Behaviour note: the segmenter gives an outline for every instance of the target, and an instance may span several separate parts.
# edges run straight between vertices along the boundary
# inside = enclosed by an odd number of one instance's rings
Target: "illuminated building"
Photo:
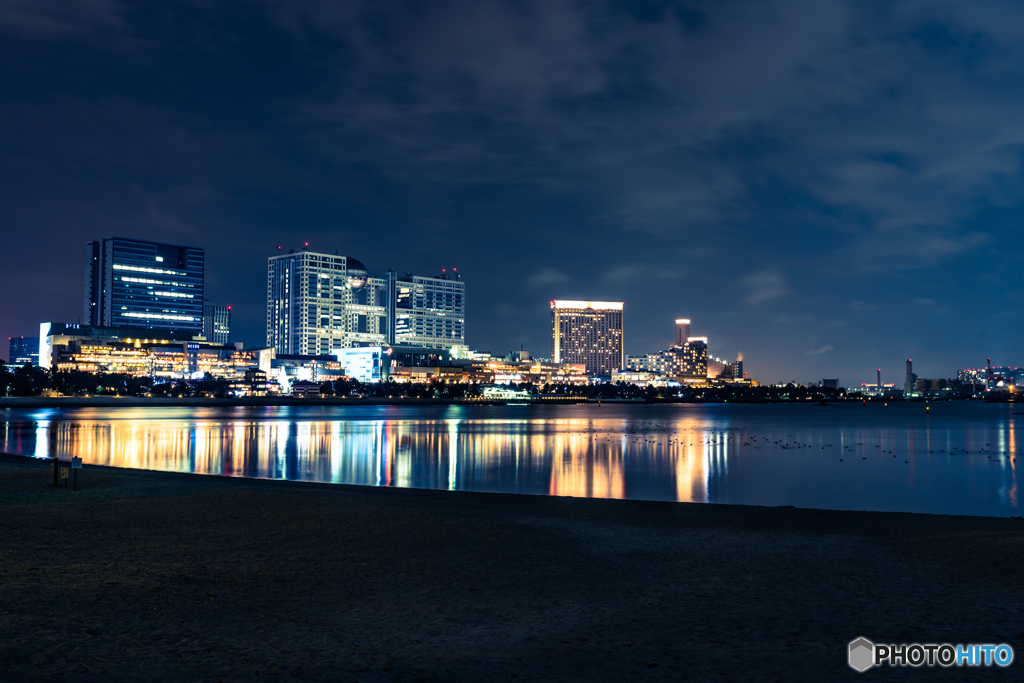
[[[1024,387],[1024,368],[1018,367],[992,367],[991,369],[985,368],[966,369],[958,371],[957,380],[977,392],[983,391],[987,384],[991,383],[991,388],[1001,388],[1011,384],[1018,388]],[[988,378],[991,371],[991,380]]]
[[[26,337],[22,336],[9,338],[9,348],[8,363],[13,366],[35,365],[39,365],[39,337]]]
[[[550,302],[552,327],[552,361],[557,364],[565,362],[584,365],[587,374],[605,377],[611,377],[613,371],[624,368],[625,362],[623,347],[623,302],[574,301],[556,300]]]
[[[660,387],[679,386],[679,382],[669,379],[665,374],[654,372],[639,370],[617,370],[612,373],[611,382],[616,383],[622,382],[636,385],[642,387],[650,386],[655,387]]]
[[[231,307],[206,304],[203,310],[203,326],[202,335],[208,341],[215,344],[231,344]]]
[[[200,248],[113,237],[91,242],[87,246],[87,259],[84,316],[85,325],[109,328],[137,328],[186,332],[199,335],[203,329],[204,251]]]
[[[690,325],[691,321],[688,319],[676,319],[675,323],[676,325],[676,338],[675,345],[679,346],[683,346],[686,342],[690,335]]]
[[[282,354],[318,355],[349,347],[386,344],[388,339],[388,283],[386,279],[370,278],[364,265],[355,258],[305,251],[283,254],[268,258],[267,321],[267,345]]]
[[[380,346],[366,347],[342,349],[335,351],[335,355],[343,369],[346,376],[362,382],[378,382],[387,377],[389,365],[383,365],[389,361],[387,356],[391,349]]]
[[[401,279],[390,269],[383,278],[370,278],[366,268],[358,259],[303,250],[297,253],[281,254],[268,259],[267,322],[267,345],[287,354],[328,354],[346,348],[403,345],[443,349],[464,345],[464,285],[454,273],[435,277],[407,275]]]
[[[392,343],[415,346],[446,349],[464,345],[465,335],[465,286],[454,269],[450,275],[445,270],[440,277],[417,276],[408,274],[396,282],[395,319],[395,336]]]
[[[234,381],[243,381],[246,371],[258,366],[257,352],[246,352],[233,346],[219,345],[194,340],[187,333],[146,329],[118,328],[103,328],[76,324],[42,323],[40,335],[40,365],[61,371],[80,371],[98,373],[117,373],[167,379],[181,379],[204,377],[222,378]]]

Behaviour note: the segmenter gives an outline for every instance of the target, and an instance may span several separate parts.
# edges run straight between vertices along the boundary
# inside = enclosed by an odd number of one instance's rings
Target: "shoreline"
[[[859,680],[846,664],[845,645],[860,635],[879,642],[1007,642],[1020,651],[1024,619],[1018,606],[1024,598],[1024,520],[906,513],[860,512],[366,487],[90,467],[79,474],[79,491],[46,487],[49,464],[21,456],[0,457],[0,571],[0,624],[10,637],[0,645],[0,661],[14,681],[96,673],[104,680],[255,680],[267,675],[285,680],[437,681],[556,680]],[[928,671],[941,680],[970,680],[976,671],[953,668]],[[906,673],[886,668],[868,674],[888,681]]]
[[[208,407],[215,406],[238,407],[367,406],[383,405],[492,406],[505,406],[510,404],[506,400],[423,398],[302,398],[280,397],[220,398],[173,398],[96,396],[92,397],[0,397],[0,408],[143,407]],[[525,403],[513,403],[518,407],[554,405],[603,404],[649,405],[668,404],[690,405],[773,404],[817,407],[864,403],[876,404],[889,403],[980,403],[1004,405],[1018,402],[1009,400],[951,399],[901,399],[897,401],[878,399],[830,399],[826,402],[791,400],[746,400],[616,399],[581,397],[546,397]]]

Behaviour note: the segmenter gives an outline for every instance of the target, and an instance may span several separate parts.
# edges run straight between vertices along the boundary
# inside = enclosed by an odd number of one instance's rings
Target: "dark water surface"
[[[0,451],[39,457],[79,455],[87,463],[156,470],[364,485],[636,499],[1004,516],[1018,514],[1017,455],[1024,447],[1017,434],[1024,421],[1014,404],[956,403],[921,404],[765,405],[661,405],[627,404],[523,406],[333,406],[281,407],[0,409]]]

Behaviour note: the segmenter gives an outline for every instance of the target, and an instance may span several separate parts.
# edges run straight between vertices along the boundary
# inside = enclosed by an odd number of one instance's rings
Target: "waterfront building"
[[[957,379],[961,384],[971,387],[973,391],[981,393],[990,382],[992,388],[1002,388],[1011,384],[1018,388],[1024,387],[1024,368],[1003,366],[991,368],[991,382],[989,378],[989,368],[962,369],[958,372]]]
[[[208,341],[215,344],[231,344],[231,307],[205,304],[203,311],[203,324],[202,335]]]
[[[325,355],[339,349],[355,346],[387,344],[388,335],[387,280],[369,278],[365,266],[355,258],[302,250],[268,258],[267,321],[267,346],[275,349],[278,354]]]
[[[382,278],[370,277],[363,263],[354,258],[302,250],[268,258],[267,323],[267,345],[287,354],[330,354],[342,349],[365,347],[403,345],[442,349],[464,346],[465,285],[455,273],[434,277],[407,275],[401,279],[390,269]]]
[[[454,269],[450,274],[445,269],[440,277],[418,276],[410,274],[397,280],[394,316],[395,336],[389,343],[430,348],[445,349],[465,346],[465,286]]]
[[[652,386],[653,387],[680,387],[679,381],[672,380],[662,373],[627,369],[614,371],[611,378],[612,383],[615,384],[622,382],[642,387]]]
[[[200,336],[203,326],[204,250],[200,248],[116,237],[90,242],[87,246],[83,324],[96,327],[113,328],[138,328],[185,332]]]
[[[22,336],[9,338],[9,348],[8,363],[13,366],[39,365],[39,337],[26,337]]]
[[[242,381],[247,370],[258,367],[258,354],[252,351],[246,352],[233,345],[220,345],[196,340],[187,332],[132,328],[104,328],[73,323],[41,323],[39,351],[40,366],[61,371],[80,371],[98,373],[120,373],[166,379],[184,379],[202,377],[222,378],[234,381]]]
[[[646,372],[651,370],[651,366],[649,362],[649,357],[654,354],[647,354],[643,355],[628,355],[625,359],[625,365],[623,369],[638,372]]]
[[[624,302],[554,300],[550,302],[552,327],[552,361],[557,364],[565,362],[584,365],[587,374],[609,378],[615,370],[621,369],[626,365],[623,350],[623,314]]]
[[[708,378],[708,366],[707,337],[689,337],[682,348],[679,376],[684,380],[692,379],[697,380]]]
[[[680,346],[684,345],[690,336],[690,327],[691,321],[688,319],[676,319],[675,323],[676,325],[676,338],[675,345]]]

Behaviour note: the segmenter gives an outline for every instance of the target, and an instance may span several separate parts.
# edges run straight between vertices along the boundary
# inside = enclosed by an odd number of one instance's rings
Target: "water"
[[[845,404],[827,408],[808,405],[657,405],[627,404],[526,406],[339,406],[273,407],[0,409],[0,451],[39,457],[79,456],[88,464],[194,473],[367,485],[592,497],[1007,516],[1018,515],[1017,455],[1024,446],[1016,437],[1024,419],[1011,404],[950,403],[916,404]]]

